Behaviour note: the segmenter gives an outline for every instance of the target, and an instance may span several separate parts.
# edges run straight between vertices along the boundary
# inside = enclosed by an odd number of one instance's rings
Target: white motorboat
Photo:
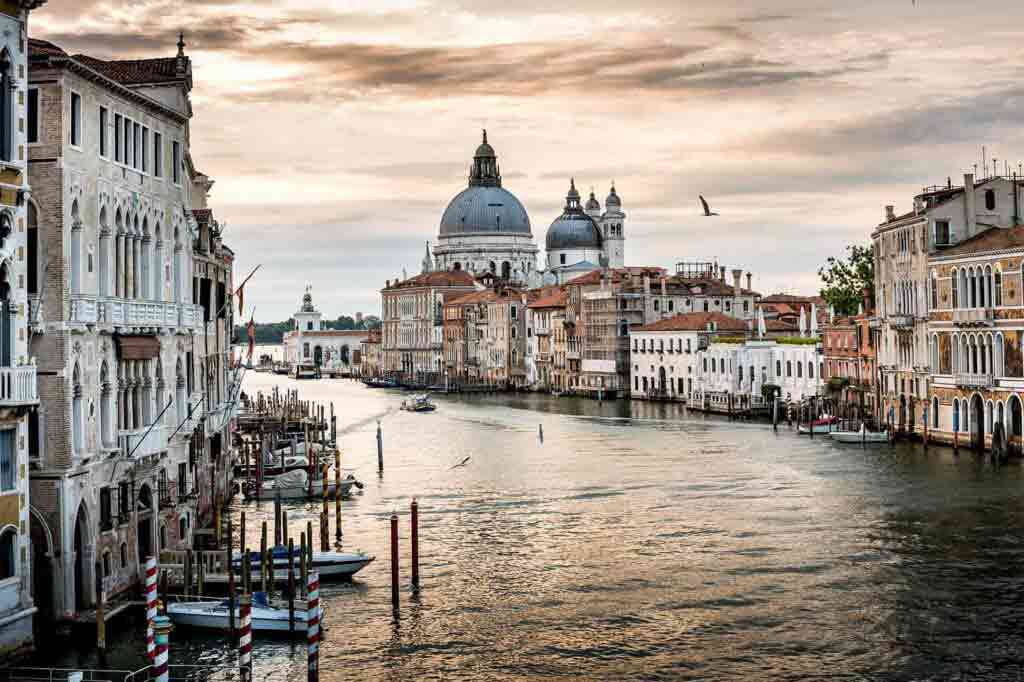
[[[188,602],[174,602],[167,604],[166,613],[174,625],[223,630],[227,630],[230,626],[228,600],[205,600]],[[289,632],[289,610],[286,605],[283,607],[270,605],[267,601],[266,594],[262,592],[254,592],[251,610],[251,628],[253,632]],[[308,611],[305,607],[300,610],[297,600],[295,611],[295,631],[304,631],[306,627]],[[236,627],[240,620],[240,606],[236,600],[235,611]],[[321,601],[320,620],[322,624],[325,611]]]
[[[834,431],[829,433],[830,437],[837,442],[857,444],[866,443],[881,443],[888,442],[889,436],[887,432],[872,432],[862,428],[860,431]]]
[[[361,570],[375,560],[374,556],[359,552],[343,552],[330,551],[326,552],[313,552],[312,569],[318,572],[321,580],[344,578],[348,578]],[[280,546],[273,549],[273,563],[274,579],[276,583],[288,583],[288,551],[286,547]],[[257,553],[250,555],[252,575],[259,576],[259,558]],[[299,571],[301,550],[295,547],[293,562],[293,570],[296,577]],[[236,551],[233,555],[235,571],[240,573],[242,565],[242,554]]]
[[[812,428],[814,434],[825,434],[830,433],[832,429],[837,428],[840,421],[837,417],[826,416],[816,420],[809,427],[806,425],[801,425],[798,429],[799,434],[810,434]]]
[[[264,482],[260,493],[260,497],[275,498],[279,497],[283,500],[302,499],[318,499],[324,497],[324,491],[322,478],[318,477],[312,481],[312,486],[310,486],[307,472],[301,469],[286,472]],[[346,498],[350,495],[352,487],[362,488],[363,484],[355,479],[354,475],[350,474],[341,480],[341,495]],[[336,485],[333,475],[329,475],[327,497],[333,499],[336,489]]]

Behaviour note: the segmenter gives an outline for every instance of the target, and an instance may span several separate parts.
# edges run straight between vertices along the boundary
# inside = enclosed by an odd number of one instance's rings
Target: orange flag
[[[251,318],[247,326],[248,338],[248,360],[251,362],[253,356],[255,343],[255,326],[253,318]]]

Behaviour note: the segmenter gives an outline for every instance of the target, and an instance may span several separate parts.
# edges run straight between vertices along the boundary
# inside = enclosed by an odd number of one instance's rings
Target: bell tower
[[[617,193],[613,181],[608,195],[605,202],[605,210],[600,219],[600,224],[604,241],[603,249],[608,263],[608,267],[615,268],[624,268],[625,235],[624,230],[626,215],[622,209],[621,199]]]

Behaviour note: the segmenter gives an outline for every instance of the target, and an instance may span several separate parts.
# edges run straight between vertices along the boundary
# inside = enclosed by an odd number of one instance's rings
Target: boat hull
[[[192,602],[172,603],[167,605],[167,614],[174,625],[188,627],[208,629],[227,630],[230,626],[228,607],[217,601],[208,602]],[[271,608],[253,605],[251,609],[251,628],[253,632],[290,632],[288,608]],[[307,621],[308,610],[295,609],[295,630],[305,630]],[[236,626],[240,619],[240,607],[236,605],[235,612]],[[321,622],[323,615],[323,609],[321,609]]]
[[[330,552],[315,552],[311,569],[317,571],[320,578],[324,580],[351,577],[374,561],[375,557],[367,555]],[[287,557],[276,556],[273,565],[273,577],[276,583],[286,583],[288,579],[288,566]],[[240,571],[242,564],[242,557],[236,551],[234,559],[235,571]],[[258,575],[259,567],[258,557],[251,561],[254,576]],[[293,565],[293,570],[297,573],[299,565],[299,558],[296,554]]]
[[[296,500],[319,499],[324,497],[322,482],[318,481],[312,485],[312,494],[309,493],[309,487],[301,486],[276,487],[272,482],[264,484],[260,496],[264,498],[279,498],[283,500]],[[340,492],[343,497],[348,497],[355,482],[351,479],[343,479]],[[327,497],[332,499],[335,495],[336,487],[333,481],[328,484]]]
[[[832,431],[829,435],[835,442],[856,444],[865,443],[884,443],[889,441],[888,434],[884,432],[848,432]]]

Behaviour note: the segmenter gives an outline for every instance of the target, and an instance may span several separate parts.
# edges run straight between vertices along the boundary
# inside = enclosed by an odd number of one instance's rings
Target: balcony
[[[149,456],[157,455],[167,450],[170,427],[162,425],[156,425],[151,428],[147,427],[135,430],[119,431],[118,435],[120,447],[125,456],[131,455],[133,459],[143,458]]]
[[[37,390],[37,373],[35,365],[25,365],[18,367],[0,367],[0,407],[11,407],[37,405],[39,401]]]
[[[98,320],[98,306],[96,297],[77,294],[72,294],[71,299],[70,321],[85,324],[95,324]]]
[[[90,301],[95,310],[92,321],[110,325],[135,327],[199,329],[202,325],[201,306],[171,302],[131,300],[103,297],[98,300],[92,297],[74,296],[72,302],[72,320],[89,323],[89,319],[80,319],[77,315],[88,316]]]
[[[987,373],[985,374],[954,374],[954,381],[958,387],[969,388],[992,388],[995,384],[994,376]]]
[[[995,310],[992,308],[974,308],[970,309],[953,310],[952,323],[957,326],[979,326],[983,327],[990,326],[994,323],[995,317]]]
[[[912,329],[914,322],[914,318],[909,315],[893,315],[888,318],[890,326],[896,329]]]

